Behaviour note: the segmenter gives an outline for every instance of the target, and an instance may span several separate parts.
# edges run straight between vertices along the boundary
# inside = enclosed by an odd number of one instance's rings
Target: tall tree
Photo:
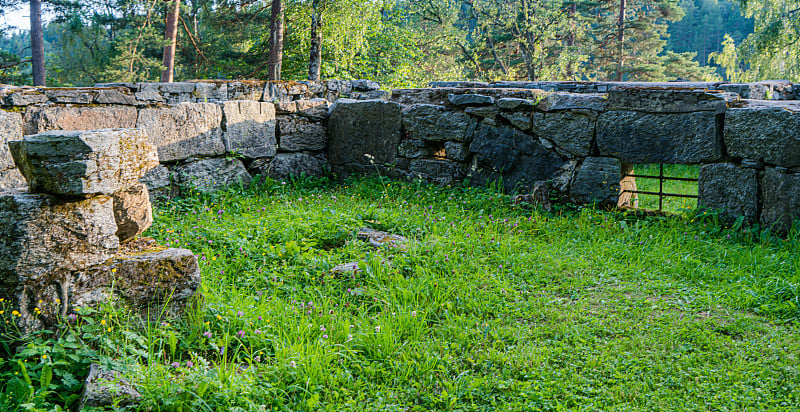
[[[281,0],[272,0],[271,9],[270,34],[268,46],[269,47],[268,70],[268,80],[281,80],[281,74],[283,54],[284,32],[284,19],[283,4]]]
[[[161,82],[173,82],[175,62],[175,54],[177,42],[177,26],[179,18],[180,8],[180,0],[174,0],[167,12],[165,34],[164,38],[166,43],[164,47],[162,64],[165,67],[161,75]]]
[[[312,0],[312,8],[310,34],[310,51],[309,64],[308,79],[314,81],[319,81],[321,76],[322,54],[322,44],[323,14],[325,6],[325,0]]]
[[[41,19],[41,0],[30,0],[30,17],[31,49],[31,54],[33,78],[33,86],[45,86],[46,82],[46,75],[44,49],[44,44],[43,31]]]
[[[625,60],[624,52],[625,10],[626,0],[620,0],[618,23],[617,45],[618,51],[617,74],[617,81],[623,81],[624,67],[624,58]]]

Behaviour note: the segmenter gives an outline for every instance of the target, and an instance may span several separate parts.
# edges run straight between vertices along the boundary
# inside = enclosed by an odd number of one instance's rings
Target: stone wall
[[[238,181],[249,182],[254,174],[268,175],[283,180],[290,174],[320,175],[327,162],[326,124],[329,104],[341,97],[356,99],[381,99],[389,96],[376,82],[367,80],[345,81],[334,80],[322,82],[204,81],[172,83],[135,83],[101,84],[88,88],[45,88],[0,86],[0,189],[24,186],[25,182],[13,164],[5,142],[12,140],[21,140],[22,136],[60,130],[92,130],[108,128],[139,128],[144,130],[157,150],[160,164],[142,179],[153,192],[174,185],[192,185],[201,190],[214,190]]]
[[[745,84],[709,83],[525,82],[437,82],[428,88],[395,90],[390,96],[371,80],[314,82],[203,81],[178,83],[105,84],[83,89],[0,87],[0,141],[18,140],[20,136],[54,130],[85,130],[109,127],[134,127],[143,129],[157,149],[161,164],[142,179],[152,191],[180,183],[208,191],[259,174],[282,179],[291,174],[319,175],[325,167],[341,173],[382,171],[397,177],[420,178],[442,184],[466,181],[473,185],[500,184],[509,192],[548,187],[549,195],[567,202],[617,204],[622,171],[643,163],[700,164],[700,206],[722,210],[724,217],[744,216],[750,221],[787,228],[800,213],[800,86],[783,80]],[[11,163],[4,146],[0,152],[0,185],[17,186],[24,182]]]

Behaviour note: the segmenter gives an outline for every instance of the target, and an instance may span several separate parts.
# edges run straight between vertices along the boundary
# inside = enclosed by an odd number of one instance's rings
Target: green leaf
[[[45,391],[49,386],[52,380],[53,373],[50,364],[45,363],[42,368],[40,380],[40,388]]]

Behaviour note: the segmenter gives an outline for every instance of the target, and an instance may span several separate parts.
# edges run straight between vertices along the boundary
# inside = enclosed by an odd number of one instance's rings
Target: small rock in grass
[[[403,250],[407,248],[408,239],[402,236],[382,231],[375,230],[370,228],[363,228],[358,231],[357,237],[362,240],[368,241],[370,245],[375,248],[378,248],[386,246]]]
[[[90,367],[90,371],[85,383],[85,388],[79,410],[83,410],[89,408],[115,406],[120,407],[133,406],[140,400],[141,395],[128,381],[121,377],[120,371],[109,371],[101,369],[100,365],[93,363]]]

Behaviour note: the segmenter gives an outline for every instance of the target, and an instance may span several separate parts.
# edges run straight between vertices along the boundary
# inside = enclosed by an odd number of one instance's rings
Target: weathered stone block
[[[392,163],[396,160],[401,127],[401,109],[399,104],[383,100],[375,100],[357,101],[346,99],[339,99],[331,108],[328,124],[328,159],[333,164],[368,164],[372,161],[381,164]],[[373,156],[370,160],[366,155]]]
[[[32,192],[79,196],[98,194],[111,194],[135,184],[150,169],[158,165],[158,161],[155,151],[143,131],[136,129],[104,129],[92,131],[53,131],[24,137],[21,141],[8,142],[17,166],[25,177]]]
[[[549,150],[533,137],[512,129],[504,127],[494,127],[483,125],[478,130],[474,139],[469,148],[473,155],[472,183],[479,186],[484,186],[488,183],[502,179],[505,190],[509,193],[522,189],[530,189],[535,182],[552,179],[559,171],[564,164],[563,160],[553,152]]]
[[[712,112],[651,114],[631,111],[610,111],[599,115],[597,122],[597,143],[600,155],[615,157],[626,163],[669,163],[688,164],[717,161],[721,158],[722,152],[721,144],[717,136],[716,115]]]
[[[223,115],[222,126],[224,130],[222,138],[227,153],[238,153],[248,158],[271,157],[276,153],[277,146],[276,133],[275,129],[276,125],[275,109],[273,104],[254,101],[229,101],[221,104]]]
[[[88,89],[55,88],[47,88],[43,90],[45,94],[52,101],[57,103],[76,104],[89,104],[93,102],[98,92],[94,90]]]
[[[762,202],[762,211],[760,220],[763,225],[777,229],[781,231],[787,231],[791,228],[794,221],[800,219],[800,174],[790,172],[777,168],[767,167],[764,174],[761,184]]]
[[[461,164],[446,160],[436,159],[414,159],[410,161],[408,169],[412,176],[434,181],[438,184],[451,184],[462,180],[466,175],[467,167]]]
[[[724,113],[729,101],[737,100],[738,96],[732,93],[712,92],[703,89],[671,87],[631,87],[620,86],[611,89],[608,94],[608,110],[632,110],[653,113],[689,113],[701,111],[709,111],[715,113]]]
[[[495,104],[495,99],[493,97],[489,96],[474,94],[448,94],[448,100],[452,105],[457,106],[486,106]]]
[[[605,111],[608,99],[606,94],[594,93],[577,93],[557,92],[549,94],[540,101],[536,106],[537,110],[545,112],[565,110],[590,110],[598,112]]]
[[[264,89],[266,82],[258,81],[238,81],[234,82],[230,82],[226,84],[227,100],[244,100],[261,101],[264,96]]]
[[[463,141],[467,140],[466,132],[469,124],[469,118],[465,113],[458,111],[448,111],[445,107],[441,106],[422,104],[411,106],[403,111],[403,125],[406,132],[412,138],[433,141]]]
[[[523,131],[528,131],[531,129],[532,125],[531,113],[521,112],[514,112],[508,113],[504,112],[500,112],[500,117],[506,119],[510,124],[519,129]]]
[[[169,186],[171,183],[171,173],[168,168],[162,165],[158,165],[147,172],[145,174],[139,181],[147,186],[148,191],[154,191],[154,190]]]
[[[699,170],[699,192],[698,207],[720,211],[722,217],[728,221],[732,221],[740,216],[744,216],[748,222],[754,222],[758,216],[758,172],[754,169],[740,167],[730,163],[705,164]]]
[[[137,103],[135,96],[127,89],[123,88],[109,88],[107,89],[102,89],[98,90],[98,94],[95,98],[95,103],[101,104],[118,105],[136,105]]]
[[[154,251],[122,256],[94,266],[77,271],[73,274],[71,306],[86,307],[94,306],[109,299],[117,300],[135,310],[143,317],[152,320],[157,319],[162,313],[169,318],[179,316],[194,301],[196,291],[202,281],[196,256],[189,249],[155,249]]]
[[[318,98],[306,99],[295,101],[296,112],[301,115],[309,118],[315,121],[320,121],[327,118],[330,104],[326,99]]]
[[[532,131],[536,136],[550,141],[560,151],[573,156],[584,157],[589,156],[593,139],[594,138],[596,113],[584,110],[570,110],[545,113],[534,113],[532,117]]]
[[[93,130],[113,128],[132,128],[136,126],[137,109],[129,106],[83,107],[34,106],[27,109],[24,119],[24,134],[35,134],[55,130]]]
[[[185,159],[195,156],[216,156],[225,153],[225,147],[221,137],[221,128],[222,112],[218,104],[206,103],[182,103],[174,106],[158,108],[146,108],[140,110],[136,126],[146,131],[150,140],[157,148],[160,162],[166,162]]]
[[[5,105],[18,106],[25,106],[49,102],[46,95],[35,89],[28,89],[11,94],[4,99]]]
[[[620,185],[622,166],[618,159],[608,158],[589,157],[585,159],[581,165],[577,170],[575,177],[570,187],[570,196],[573,202],[580,204],[597,203],[609,206],[617,206],[620,190]]]
[[[352,89],[356,91],[361,91],[365,92],[379,90],[381,85],[376,81],[365,79],[359,79],[351,81]]]
[[[534,100],[519,98],[502,98],[497,101],[497,107],[504,111],[525,111],[529,112],[533,110],[536,104]]]
[[[279,149],[282,151],[300,151],[304,150],[317,151],[324,149],[327,142],[326,131],[325,127],[318,123],[313,122],[306,118],[298,116],[287,116],[278,119],[278,127],[280,136]]]
[[[142,183],[138,183],[113,194],[113,207],[116,224],[118,229],[116,233],[121,243],[128,241],[143,233],[153,222],[152,207],[146,185]]]
[[[22,137],[22,116],[18,113],[4,111],[0,109],[0,170],[7,170],[15,167],[7,142],[11,141],[20,140]]]
[[[398,155],[407,158],[419,158],[431,156],[433,155],[433,151],[429,144],[423,140],[411,139],[403,139],[398,146]]]
[[[460,162],[467,160],[469,156],[469,146],[463,143],[455,142],[445,142],[444,145],[445,154],[448,159]]]
[[[800,166],[800,119],[800,105],[784,104],[780,103],[772,104],[761,103],[742,108],[729,109],[725,116],[724,136],[728,154],[732,157],[738,158],[761,159],[765,164],[787,167]]]
[[[0,297],[8,300],[21,312],[20,325],[25,331],[40,328],[43,321],[35,312],[37,307],[44,312],[41,316],[54,318],[68,304],[66,297],[69,289],[70,271],[83,269],[103,262],[112,257],[119,247],[113,210],[113,200],[107,196],[97,196],[84,200],[66,202],[50,195],[35,194],[19,191],[0,192]]]
[[[291,175],[299,175],[303,174],[316,177],[321,176],[324,170],[325,160],[323,156],[319,155],[312,155],[304,153],[279,153],[273,158],[258,159],[249,167],[252,173],[280,180],[286,179]]]
[[[174,168],[174,173],[176,178],[180,184],[205,192],[212,192],[240,182],[247,184],[251,181],[251,177],[240,160],[236,159],[229,160],[224,158],[211,158],[194,161]]]

